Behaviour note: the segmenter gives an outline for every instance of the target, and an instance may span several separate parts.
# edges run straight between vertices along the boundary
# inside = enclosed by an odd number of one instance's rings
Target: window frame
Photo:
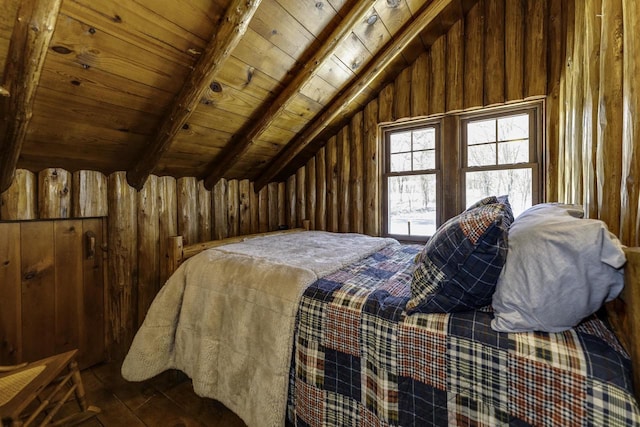
[[[532,205],[545,201],[544,169],[545,159],[544,155],[545,135],[546,130],[544,126],[545,108],[544,98],[531,101],[527,101],[494,107],[488,107],[468,112],[450,113],[433,118],[424,118],[380,125],[378,136],[379,151],[382,156],[379,163],[379,229],[382,236],[395,238],[400,241],[420,243],[428,240],[430,236],[426,237],[388,234],[388,177],[399,173],[390,173],[389,135],[395,132],[403,132],[431,126],[436,127],[436,169],[398,174],[400,175],[434,173],[436,177],[436,227],[466,208],[466,173],[485,170],[500,170],[529,168],[532,172]],[[497,119],[523,113],[530,114],[529,121],[529,162],[512,164],[467,167],[466,123],[486,118]],[[444,194],[445,188],[449,194]]]
[[[387,125],[381,127],[382,153],[382,162],[381,181],[380,185],[381,191],[381,234],[387,237],[391,237],[403,242],[425,243],[431,236],[424,236],[400,234],[389,234],[388,217],[389,212],[388,207],[389,198],[388,195],[388,178],[398,176],[411,176],[428,174],[436,176],[436,226],[441,223],[442,203],[442,119],[426,119],[415,120]],[[407,132],[426,128],[434,128],[435,132],[435,168],[414,171],[396,172],[391,172],[391,160],[390,143],[391,135],[395,133]]]
[[[460,157],[458,167],[460,188],[459,203],[462,208],[466,208],[466,173],[471,172],[496,171],[514,169],[530,169],[532,182],[532,205],[539,203],[544,199],[543,170],[542,166],[544,162],[543,153],[543,139],[545,131],[543,127],[544,107],[544,101],[536,101],[479,110],[474,112],[460,114],[458,118],[459,146]],[[497,159],[498,154],[496,151],[496,165],[468,166],[467,135],[467,123],[489,119],[495,119],[497,123],[500,118],[514,116],[522,114],[529,114],[529,162],[505,164],[498,164]],[[500,142],[496,133],[496,145]]]

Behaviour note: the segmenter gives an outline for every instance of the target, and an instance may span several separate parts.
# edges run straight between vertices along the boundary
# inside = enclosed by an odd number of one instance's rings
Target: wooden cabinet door
[[[101,248],[104,241],[103,218],[0,223],[0,364],[9,364],[40,359],[75,348],[80,349],[78,359],[81,367],[90,366],[104,360],[105,349],[104,316],[104,260]]]

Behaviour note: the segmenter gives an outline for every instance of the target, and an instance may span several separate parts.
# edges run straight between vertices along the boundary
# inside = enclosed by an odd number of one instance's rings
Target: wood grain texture
[[[350,200],[351,196],[350,181],[350,177],[351,173],[350,168],[350,140],[351,138],[349,126],[345,126],[339,131],[336,139],[338,172],[338,187],[339,191],[338,196],[338,232],[350,232]]]
[[[430,80],[429,115],[438,114],[444,114],[446,106],[445,104],[446,100],[445,89],[447,73],[447,37],[445,35],[438,38],[432,45],[430,49],[431,68],[430,73]]]
[[[11,96],[0,96],[0,142],[0,192],[4,192],[11,185],[22,146],[26,138],[29,124],[33,114],[33,106],[47,52],[56,24],[62,0],[26,0],[21,2],[18,11],[17,19],[14,26],[4,71],[4,86]]]
[[[306,216],[306,171],[304,166],[298,169],[296,173],[296,227],[302,227],[302,221],[307,219]]]
[[[250,192],[252,192],[249,180],[245,179],[246,180],[240,180],[238,184],[239,200],[239,233],[243,235],[252,233],[251,210],[251,201]]]
[[[546,105],[547,111],[545,116],[546,138],[544,157],[545,202],[554,202],[558,201],[558,172],[560,128],[560,102],[561,82],[565,56],[565,41],[563,37],[563,29],[566,25],[562,2],[551,2],[549,12],[548,62],[549,69]],[[507,89],[507,101],[509,101],[509,94]],[[507,88],[509,79],[507,75]],[[508,10],[509,5],[505,4]]]
[[[23,351],[22,356],[24,360],[37,360],[55,354],[55,333],[43,333],[43,331],[51,331],[51,325],[55,325],[55,262],[54,223],[49,221],[43,222],[26,222],[21,225],[21,240],[30,243],[21,247],[21,285],[22,339]],[[38,312],[36,316],[24,316],[37,308]]]
[[[278,227],[287,225],[286,218],[286,208],[287,204],[286,191],[286,183],[281,181],[278,185],[278,201],[277,205],[278,213]]]
[[[172,177],[164,176],[157,179],[157,191],[158,199],[157,199],[159,227],[159,252],[161,259],[167,259],[169,247],[168,244],[168,237],[178,235],[177,226],[177,186],[176,179]],[[169,273],[166,269],[166,262],[161,262],[158,282],[156,292],[159,291],[162,286],[169,277]]]
[[[351,137],[350,142],[350,197],[351,201],[350,206],[350,231],[361,234],[364,233],[364,198],[363,194],[364,168],[363,161],[364,163],[364,135],[363,112],[358,112],[353,116],[350,126]],[[412,70],[409,66],[406,70]]]
[[[398,119],[411,117],[411,90],[412,86],[411,81],[412,72],[411,67],[407,67],[396,77],[394,87],[394,97],[393,99],[394,117]]]
[[[268,231],[274,231],[278,229],[278,183],[269,183],[267,187],[268,199]]]
[[[2,341],[0,348],[0,365],[13,365],[22,361],[22,313],[21,268],[20,233],[21,225],[17,223],[0,223],[0,291],[3,301],[3,308],[0,312],[0,337]]]
[[[393,109],[395,93],[394,92],[394,85],[389,84],[381,90],[378,96],[379,116],[379,121],[383,123],[384,122],[390,122],[395,120],[394,112]]]
[[[292,174],[286,181],[286,196],[285,215],[288,227],[291,228],[295,228],[296,226],[296,174]]]
[[[548,0],[527,0],[526,5],[525,18],[525,33],[524,38],[525,60],[524,66],[525,72],[524,86],[523,87],[525,99],[533,97],[542,96],[546,95],[547,83],[547,57],[546,53],[547,41],[547,28]]]
[[[84,291],[82,258],[83,252],[83,230],[82,221],[78,220],[66,220],[53,222],[54,240],[54,251],[55,321],[53,330],[55,338],[55,353],[67,352],[80,347],[81,337],[86,334],[84,322],[80,321],[84,312]]]
[[[239,236],[239,193],[238,180],[235,179],[227,181],[227,225],[229,237]]]
[[[138,284],[137,288],[138,300],[136,325],[138,329],[142,324],[149,308],[158,291],[158,283],[160,279],[160,239],[158,193],[158,176],[150,175],[142,189],[137,194],[138,261]]]
[[[214,185],[212,193],[212,207],[214,228],[213,233],[214,239],[218,240],[229,237],[228,223],[227,219],[228,213],[227,206],[228,202],[227,195],[227,182],[225,179],[221,179]]]
[[[200,180],[197,185],[197,218],[198,238],[198,242],[208,241],[212,239],[212,219],[211,208],[212,204],[211,199],[211,192],[204,187],[204,182]]]
[[[306,212],[305,216],[309,221],[311,231],[316,229],[316,219],[317,191],[316,181],[317,177],[316,170],[316,157],[312,157],[307,163],[305,167],[306,183]]]
[[[505,63],[505,0],[485,0],[485,18],[488,25],[485,25],[484,38],[484,105],[487,106],[502,104],[505,99],[505,80],[506,76]]]
[[[259,233],[265,233],[269,231],[269,218],[268,216],[269,212],[268,191],[268,187],[263,187],[258,193],[258,201],[259,223]],[[293,221],[295,222],[297,220],[294,215]]]
[[[640,113],[640,92],[639,88],[640,80],[640,41],[638,37],[640,18],[640,5],[636,2],[625,2],[623,6],[624,57],[623,62],[623,122],[622,155],[623,162],[622,169],[621,204],[621,239],[624,245],[637,246],[639,242],[640,234],[639,230],[640,224],[638,203],[640,190],[640,125],[637,118]]]
[[[135,330],[135,325],[137,318],[137,270],[138,266],[137,217],[137,195],[135,189],[128,185],[125,172],[116,172],[109,176],[108,185],[109,213],[108,222],[109,234],[108,238],[109,268],[107,302],[107,346],[110,358],[116,358],[123,357],[131,344]]]
[[[446,36],[446,46],[447,50],[446,67],[446,94],[445,111],[452,112],[462,111],[464,104],[464,60],[465,56],[464,35],[464,19],[460,19],[451,27]]]
[[[259,137],[268,128],[280,117],[296,95],[312,82],[313,78],[336,52],[338,48],[343,48],[346,41],[356,38],[352,36],[354,27],[357,23],[365,21],[371,7],[375,1],[371,0],[359,0],[353,4],[337,26],[322,39],[319,46],[315,45],[311,46],[309,52],[302,56],[308,58],[288,84],[267,107],[261,115],[260,119],[256,121],[244,132],[239,140],[229,144],[230,148],[224,152],[220,158],[215,160],[213,169],[207,176],[206,183],[210,187],[229,170]]]
[[[412,65],[411,86],[411,115],[414,117],[424,116],[428,115],[430,75],[430,60],[428,52],[423,52]]]
[[[483,96],[484,69],[483,65],[484,51],[484,31],[485,23],[484,10],[484,0],[479,0],[471,9],[466,16],[464,25],[465,29],[465,36],[464,91],[464,108],[466,109],[482,107],[484,101]]]
[[[71,173],[65,170],[57,168],[49,168],[39,172],[38,177],[38,203],[39,219],[69,218],[71,214],[71,192],[72,178]]]
[[[363,138],[364,176],[364,233],[373,236],[378,236],[380,232],[379,217],[379,160],[380,152],[378,140],[378,104],[377,100],[373,100],[365,106],[363,128],[364,134]]]
[[[75,218],[82,218],[103,216],[107,216],[108,212],[107,191],[107,178],[102,172],[83,170],[74,172],[72,178],[72,198],[71,202],[72,210],[72,216]]]
[[[315,159],[316,163],[315,167],[316,171],[316,200],[315,223],[315,229],[323,231],[327,230],[327,186],[326,147],[322,147],[317,153]]]
[[[178,233],[183,237],[185,245],[193,244],[198,242],[198,225],[197,202],[197,181],[195,177],[182,177],[177,180],[177,195],[178,217]]]
[[[332,107],[326,110],[318,116],[314,120],[278,157],[275,161],[271,162],[256,180],[256,187],[260,188],[268,183],[274,177],[291,161],[297,157],[310,142],[316,138],[326,125],[341,115],[343,107],[348,105],[356,99],[368,85],[376,79],[381,73],[398,55],[401,50],[405,47],[425,29],[439,18],[459,5],[451,0],[434,0],[401,29],[391,41],[385,45],[372,61],[368,63],[365,70],[338,96],[332,101]]]
[[[525,0],[509,0],[504,2],[505,18],[505,35],[504,39],[505,43],[504,48],[506,74],[505,85],[505,97],[507,102],[523,100],[524,96],[524,40],[525,18]],[[559,38],[554,40],[550,38],[550,42],[552,41],[562,42]]]
[[[326,146],[326,160],[327,192],[327,231],[336,232],[339,230],[338,203],[338,195],[340,191],[338,187],[338,168],[337,145],[337,139],[335,136],[330,138]]]
[[[204,50],[198,62],[163,119],[152,141],[138,157],[137,162],[127,174],[127,178],[133,187],[140,189],[149,175],[157,165],[161,157],[170,147],[174,138],[187,121],[198,104],[203,95],[219,72],[220,68],[247,30],[250,21],[262,0],[231,0],[226,12],[209,44]]]
[[[622,178],[623,104],[624,95],[623,81],[624,45],[623,41],[624,35],[622,5],[621,0],[602,0],[602,37],[600,45],[599,62],[600,70],[599,81],[598,117],[596,118],[598,147],[596,155],[596,163],[598,204],[599,218],[607,223],[610,231],[616,235],[620,235],[620,217],[621,213],[620,186]]]
[[[37,205],[37,183],[36,176],[33,172],[22,169],[17,169],[15,175],[14,180],[9,188],[0,194],[0,220],[29,220],[38,218]]]

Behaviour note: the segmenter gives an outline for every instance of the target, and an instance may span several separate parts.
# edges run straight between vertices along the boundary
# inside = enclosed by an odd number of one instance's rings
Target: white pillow
[[[516,219],[509,230],[507,260],[498,280],[492,303],[495,315],[491,325],[494,330],[504,332],[542,331],[557,332],[569,329],[599,309],[603,303],[618,296],[623,286],[623,266],[626,260],[620,243],[616,237],[608,231],[605,224],[600,220],[580,219],[581,209],[575,205],[541,204],[528,209]]]

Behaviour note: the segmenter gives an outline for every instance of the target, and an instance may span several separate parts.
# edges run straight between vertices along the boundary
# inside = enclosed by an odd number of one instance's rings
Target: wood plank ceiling
[[[106,173],[127,169],[130,184],[140,189],[149,174],[202,177],[209,189],[220,177],[257,180],[258,186],[280,178],[307,159],[309,149],[323,145],[323,139],[359,109],[467,11],[475,0],[128,0],[64,0],[52,23],[44,25],[30,9],[47,9],[52,2],[45,0],[3,0],[3,12],[0,16],[0,68],[4,70],[0,93],[0,186],[7,187],[15,167],[37,171],[49,167],[97,170]],[[38,56],[15,43],[40,46],[41,69],[15,71],[16,63],[33,61]],[[24,135],[12,135],[9,124],[24,114]],[[15,150],[15,160],[7,152]]]

